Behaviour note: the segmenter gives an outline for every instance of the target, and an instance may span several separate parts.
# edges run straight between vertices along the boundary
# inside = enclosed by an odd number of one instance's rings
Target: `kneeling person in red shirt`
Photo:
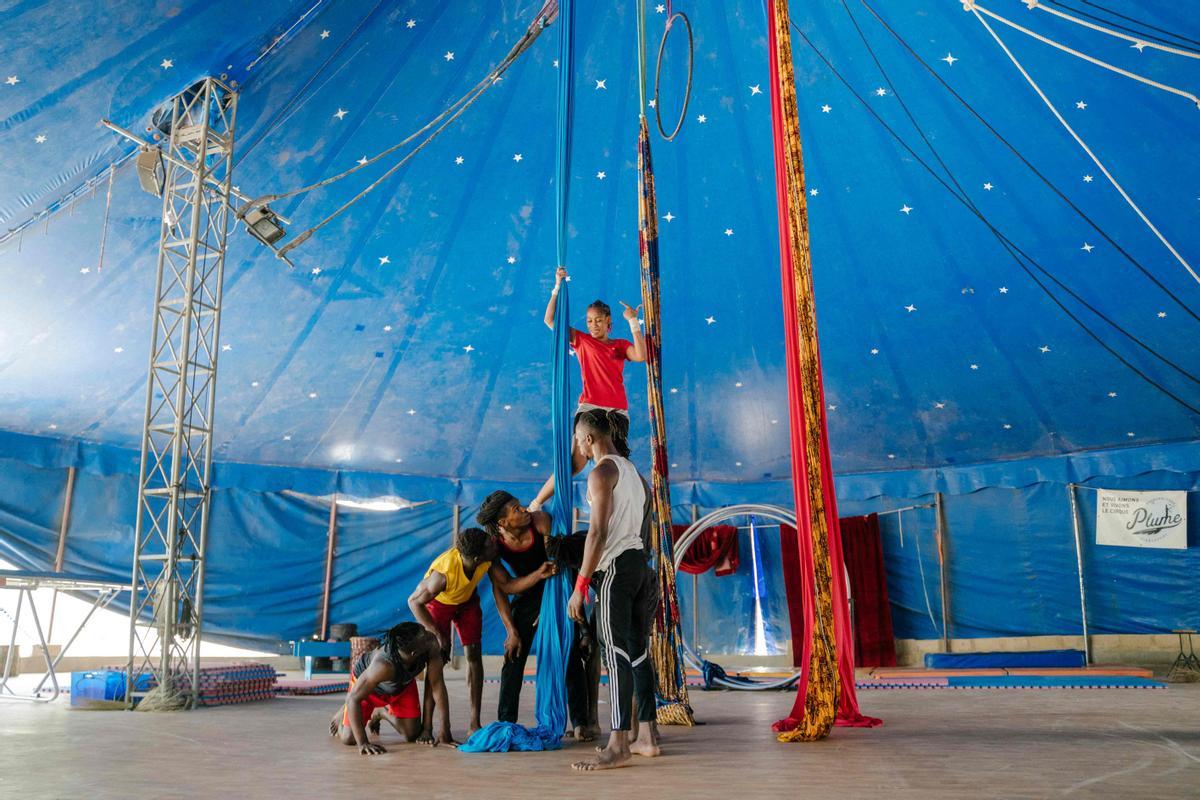
[[[361,754],[372,755],[387,752],[383,746],[368,742],[366,726],[369,722],[376,733],[380,719],[385,719],[408,740],[431,744],[451,742],[447,695],[442,673],[443,665],[442,652],[437,637],[413,621],[393,626],[384,636],[380,647],[359,656],[351,667],[350,686],[345,703],[330,722],[330,732],[347,745],[358,745]],[[425,703],[422,712],[416,679],[423,670],[426,674]],[[435,705],[440,709],[441,735],[434,741],[432,716]]]

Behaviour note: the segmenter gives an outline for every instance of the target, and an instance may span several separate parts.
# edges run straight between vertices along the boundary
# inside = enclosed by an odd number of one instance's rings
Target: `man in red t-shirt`
[[[583,386],[575,416],[593,409],[604,409],[619,415],[624,427],[613,440],[621,456],[628,456],[627,436],[629,423],[628,403],[623,380],[624,362],[645,362],[647,350],[638,315],[640,305],[635,308],[621,301],[624,310],[623,315],[630,327],[632,341],[610,338],[612,319],[610,307],[599,299],[587,307],[586,332],[570,328],[570,345],[574,349],[581,368]],[[544,318],[545,324],[553,331],[557,299],[561,284],[567,277],[567,269],[559,267]],[[554,492],[554,479],[552,475],[530,505],[529,511],[537,511]],[[587,456],[572,446],[572,474],[578,474],[587,462]]]

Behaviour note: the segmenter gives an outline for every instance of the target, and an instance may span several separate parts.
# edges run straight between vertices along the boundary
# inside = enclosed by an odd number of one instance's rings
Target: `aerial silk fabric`
[[[642,296],[646,326],[648,419],[650,428],[651,465],[651,481],[654,521],[650,536],[661,599],[649,642],[650,655],[653,661],[658,698],[657,721],[663,724],[694,725],[683,669],[679,606],[674,562],[671,505],[661,371],[661,328],[656,198],[647,119],[641,114],[639,122],[638,153],[639,199],[639,242]]]
[[[739,566],[738,531],[736,526],[726,525],[709,526],[696,537],[680,561],[679,570],[687,574],[700,575],[712,569],[717,577],[727,576],[735,573]],[[691,527],[687,525],[674,525],[672,530],[675,543]]]
[[[878,515],[871,515],[841,518],[839,524],[853,604],[854,661],[856,667],[890,667],[896,665],[895,644]]]
[[[458,749],[467,752],[531,751],[559,749],[567,720],[566,673],[573,635],[573,623],[567,616],[567,606],[572,590],[564,570],[545,581],[539,619],[531,650],[536,654],[536,675],[535,728],[528,729],[514,723],[496,721],[478,731]],[[551,510],[553,536],[560,537],[570,532],[572,519],[572,495],[571,442],[573,434],[569,373],[570,314],[568,284],[564,281],[560,287],[555,316],[552,356],[552,429],[553,433],[555,492]],[[557,197],[557,252],[560,266],[566,264],[573,68],[574,0],[559,0],[560,35],[558,88]]]
[[[789,716],[773,725],[781,741],[811,741],[825,738],[838,718],[845,724],[879,724],[859,714],[855,694],[849,619],[838,529],[816,326],[816,316],[794,72],[788,24],[790,19],[786,0],[772,0],[768,6],[772,120],[781,259],[793,483],[798,524],[798,546],[802,579],[807,579],[803,597],[804,625],[801,672],[796,701]]]

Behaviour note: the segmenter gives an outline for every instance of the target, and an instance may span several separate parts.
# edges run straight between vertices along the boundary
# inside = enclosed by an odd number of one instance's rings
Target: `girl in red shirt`
[[[581,368],[583,386],[575,416],[586,411],[599,408],[614,412],[624,421],[624,430],[619,430],[613,442],[624,457],[628,455],[627,437],[629,421],[628,405],[623,379],[624,362],[644,362],[647,356],[646,347],[638,315],[641,306],[631,307],[620,300],[624,309],[623,316],[629,325],[632,341],[610,338],[612,319],[610,307],[599,299],[587,307],[586,332],[570,328],[570,343],[575,352]],[[567,278],[567,269],[559,267],[544,318],[546,326],[553,330],[557,299],[562,281]],[[554,492],[554,479],[552,475],[528,508],[535,512]],[[572,474],[578,474],[587,462],[587,456],[577,451],[573,443]]]

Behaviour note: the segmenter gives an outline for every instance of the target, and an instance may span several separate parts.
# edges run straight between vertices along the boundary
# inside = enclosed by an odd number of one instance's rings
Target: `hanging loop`
[[[660,44],[656,65],[654,101],[656,124],[661,136],[667,141],[672,141],[679,133],[685,120],[691,92],[694,63],[694,42],[693,31],[689,18],[682,12],[675,12],[668,18]],[[681,110],[675,126],[669,136],[664,128],[661,116],[660,89],[660,80],[664,53],[669,34],[676,20],[682,21],[687,33],[688,50],[687,79],[684,98]]]

